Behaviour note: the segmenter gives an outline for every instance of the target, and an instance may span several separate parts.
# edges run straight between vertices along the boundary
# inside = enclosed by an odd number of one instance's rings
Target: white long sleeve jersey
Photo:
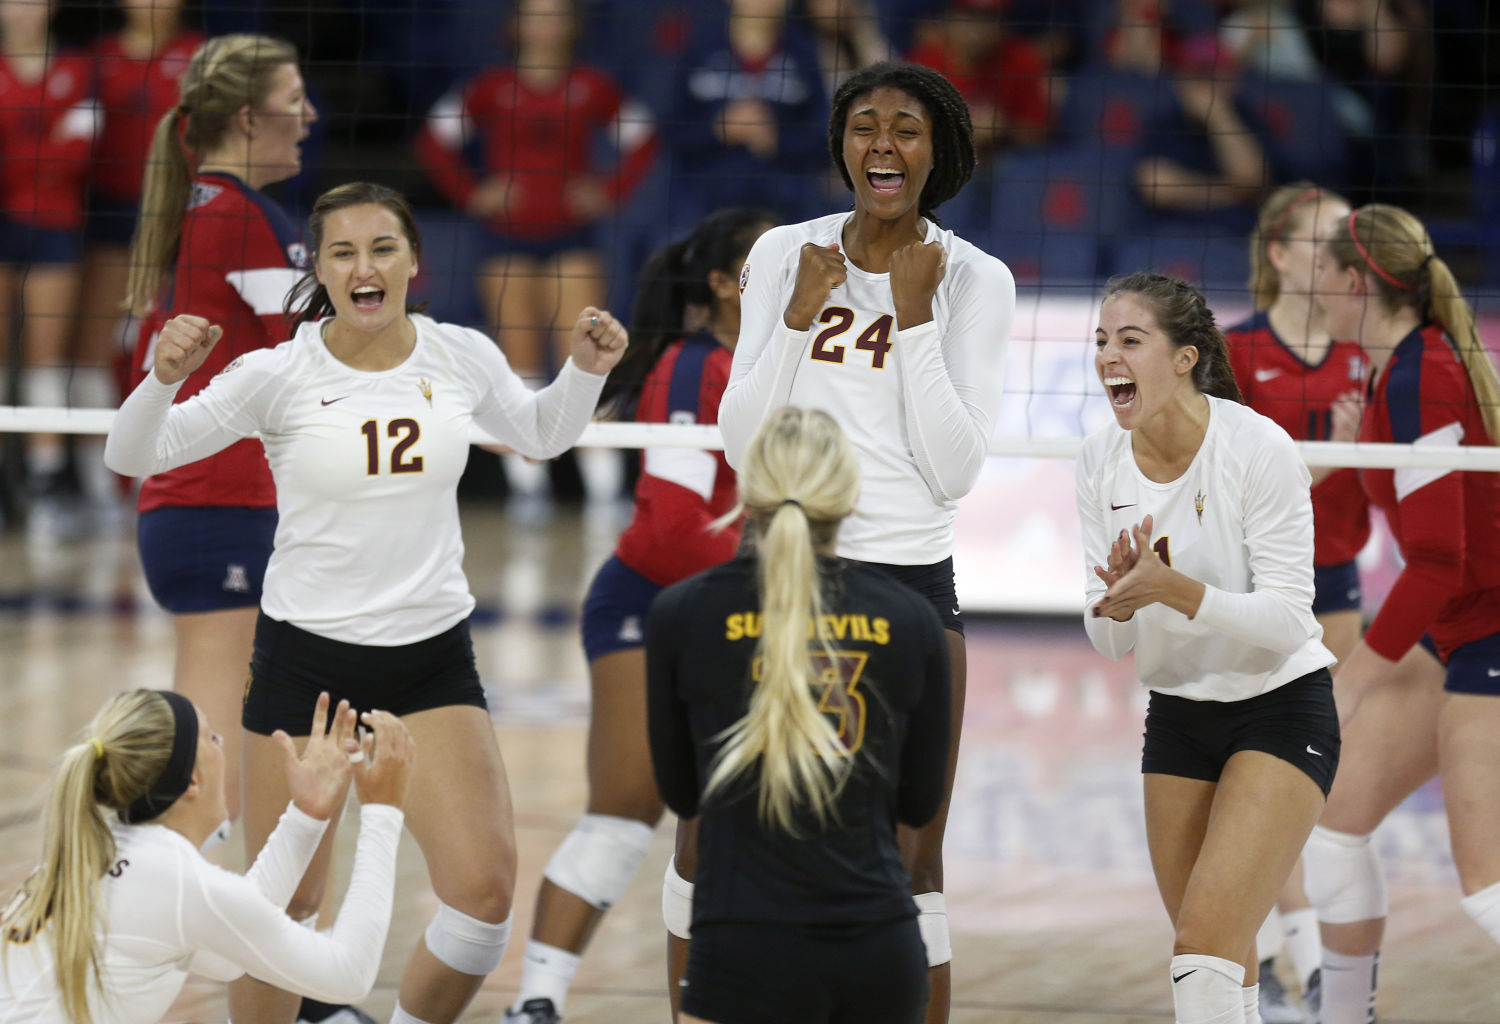
[[[842,244],[842,229],[852,214],[844,213],[771,230],[757,239],[742,271],[741,327],[730,378],[718,414],[729,463],[735,465],[769,412],[786,405],[823,409],[835,418],[860,454],[860,496],[856,510],[840,529],[836,550],[844,557],[896,564],[931,564],[952,555],[956,501],[971,489],[986,458],[999,403],[1015,301],[1014,279],[1002,261],[927,221],[925,241],[942,244],[948,264],[933,301],[933,321],[898,331],[888,274],[869,274],[850,263],[846,283],[834,288],[810,331],[792,331],[784,325],[784,312],[794,288],[803,243]]]
[[[237,875],[207,862],[183,835],[161,825],[115,825],[116,860],[100,883],[101,972],[98,984],[90,987],[89,1006],[94,1024],[152,1024],[165,1014],[191,972],[225,982],[247,973],[278,987],[336,1003],[353,1002],[367,995],[377,976],[391,914],[397,848],[404,817],[393,805],[362,805],[361,825],[349,888],[333,928],[316,933],[289,918],[284,911],[325,830],[326,822],[314,820],[289,806],[247,876]],[[48,930],[35,940],[8,947],[6,970],[0,973],[0,1024],[70,1024],[63,1012]]]
[[[475,605],[462,569],[463,546],[455,491],[469,454],[471,422],[525,455],[548,459],[571,447],[588,423],[605,379],[567,362],[553,384],[535,393],[513,372],[497,346],[479,332],[414,315],[416,346],[401,366],[380,373],[355,370],[328,353],[318,323],[304,324],[287,343],[242,355],[188,401],[172,405],[176,389],[149,375],[123,403],[106,443],[106,463],[131,477],[149,475],[205,457],[248,435],[260,434],[276,484],[279,519],[263,589],[262,610],[269,616],[335,641],[380,646],[405,645],[437,635],[466,617]]]
[[[1077,463],[1077,502],[1082,528],[1086,588],[1085,627],[1095,648],[1116,659],[1134,648],[1138,678],[1151,690],[1198,700],[1237,701],[1255,696],[1336,661],[1321,642],[1322,630],[1313,615],[1313,527],[1309,474],[1288,434],[1273,421],[1237,403],[1209,397],[1210,420],[1201,447],[1185,473],[1167,484],[1149,480],[1136,466],[1130,433],[1113,422],[1086,438]],[[1206,586],[1203,600],[1193,619],[1159,602],[1138,610],[1126,623],[1092,616],[1091,610],[1107,589],[1092,568],[1107,565],[1109,548],[1122,530],[1138,524],[1149,514],[1153,517],[1153,548],[1173,568]]]

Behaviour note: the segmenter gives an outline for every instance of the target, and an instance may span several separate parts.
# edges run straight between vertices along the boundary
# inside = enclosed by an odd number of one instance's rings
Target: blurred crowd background
[[[939,211],[946,225],[1007,262],[1022,288],[1086,289],[1111,273],[1154,267],[1214,288],[1242,288],[1248,270],[1245,240],[1260,199],[1277,184],[1308,178],[1361,202],[1377,199],[1410,207],[1432,227],[1437,245],[1471,288],[1500,287],[1500,94],[1489,83],[1500,62],[1500,32],[1485,0],[189,0],[54,0],[51,23],[56,47],[99,56],[134,11],[177,7],[178,31],[268,33],[295,43],[319,119],[303,148],[303,173],[267,191],[299,219],[319,191],[348,180],[370,179],[403,189],[420,211],[426,246],[417,289],[441,318],[490,330],[519,370],[544,379],[558,364],[555,327],[592,301],[629,315],[636,273],[650,252],[721,205],[762,205],[790,222],[846,208],[848,197],[827,156],[830,97],[850,71],[878,59],[909,59],[942,69],[967,97],[979,142],[980,164],[966,191]],[[96,147],[82,206],[100,209],[100,184],[121,174]],[[133,344],[128,323],[117,328],[123,352]]]

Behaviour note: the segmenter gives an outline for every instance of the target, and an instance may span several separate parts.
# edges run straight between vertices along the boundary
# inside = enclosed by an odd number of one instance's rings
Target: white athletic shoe
[[[1273,970],[1273,961],[1262,961],[1259,983],[1259,1008],[1263,1024],[1305,1024],[1307,1019],[1302,1009],[1285,989]]]

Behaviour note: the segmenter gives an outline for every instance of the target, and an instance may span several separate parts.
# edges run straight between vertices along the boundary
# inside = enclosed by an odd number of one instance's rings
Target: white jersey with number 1
[[[870,274],[849,263],[847,280],[832,291],[809,331],[792,331],[782,320],[794,287],[803,243],[841,246],[849,212],[768,231],[753,246],[742,272],[741,327],[730,379],[718,414],[729,462],[734,465],[769,412],[786,405],[821,409],[834,417],[860,454],[861,478],[858,507],[838,533],[838,554],[860,560],[909,565],[932,564],[952,555],[956,501],[972,488],[987,454],[1000,397],[1005,357],[1015,305],[1015,283],[1004,263],[927,220],[924,240],[943,246],[947,268],[933,301],[933,320],[906,330],[898,330],[889,274]]]
[[[1151,690],[1197,700],[1238,701],[1257,696],[1336,661],[1321,642],[1322,629],[1313,615],[1313,524],[1309,473],[1288,434],[1272,420],[1236,402],[1209,397],[1209,424],[1198,452],[1181,477],[1166,483],[1149,480],[1136,465],[1130,432],[1111,422],[1085,439],[1077,464],[1077,500],[1082,529],[1086,596],[1085,627],[1099,652],[1117,659],[1133,648],[1139,680]],[[1126,622],[1093,616],[1090,611],[1107,590],[1092,568],[1107,565],[1109,549],[1121,532],[1141,523],[1146,515],[1152,516],[1152,547],[1168,565],[1206,586],[1203,599],[1193,619],[1159,602],[1140,609]]]

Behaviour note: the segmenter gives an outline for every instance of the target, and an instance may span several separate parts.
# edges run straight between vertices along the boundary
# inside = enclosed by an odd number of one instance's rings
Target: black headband
[[[199,724],[196,710],[190,699],[171,691],[155,691],[167,701],[174,718],[174,737],[170,756],[160,776],[153,782],[149,791],[137,799],[121,812],[122,820],[129,825],[152,819],[165,812],[188,788],[196,761]]]

